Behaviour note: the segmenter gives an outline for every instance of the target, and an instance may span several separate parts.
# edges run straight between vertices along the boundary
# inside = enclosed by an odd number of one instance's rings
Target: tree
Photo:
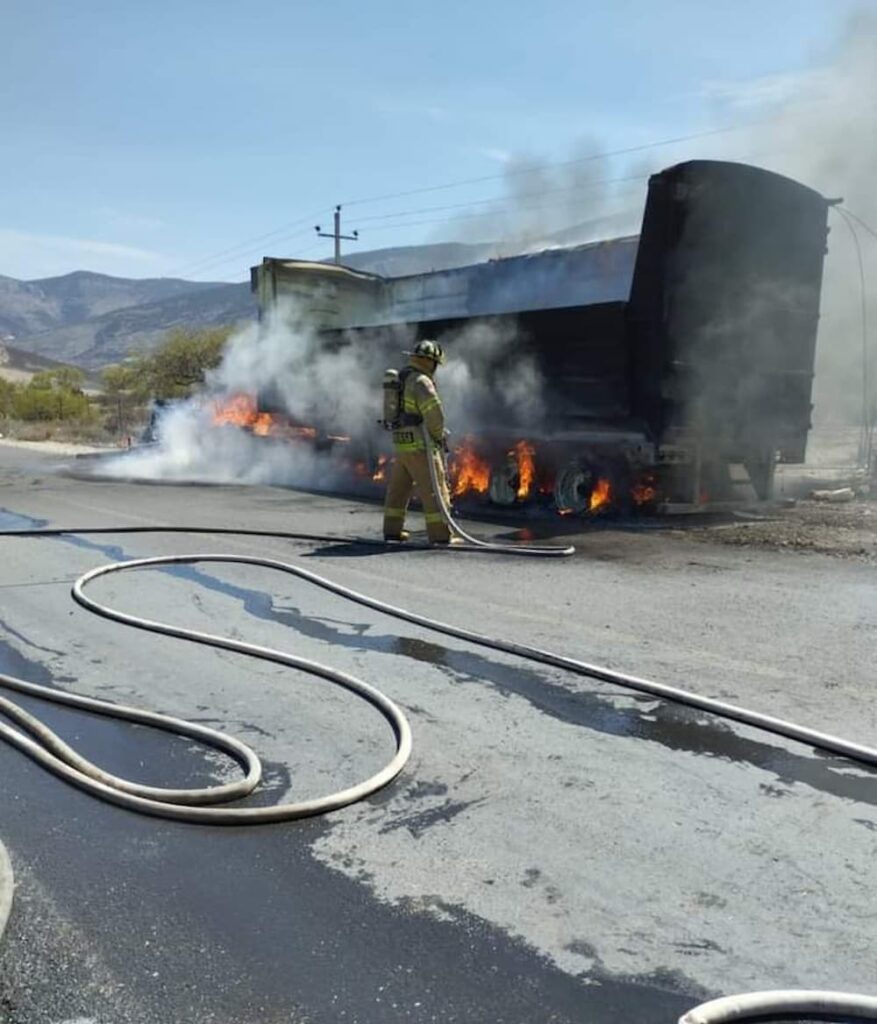
[[[14,395],[17,389],[15,384],[9,381],[4,378],[0,377],[0,416],[5,418],[11,415],[13,410]]]
[[[74,419],[87,420],[92,416],[92,410],[88,399],[83,393],[81,387],[85,380],[84,372],[72,366],[60,366],[56,368],[36,372],[26,386],[18,389],[13,393],[12,412],[17,418],[28,420],[56,420]]]
[[[170,332],[161,346],[149,355],[135,356],[130,365],[131,370],[135,377],[141,379],[151,395],[157,398],[167,399],[187,397],[196,387],[204,382],[206,372],[220,364],[227,340],[234,329],[230,326],[203,329],[179,328]]]
[[[108,366],[101,370],[101,377],[105,393],[109,400],[115,404],[117,416],[117,433],[122,436],[126,425],[124,414],[125,401],[132,396],[136,396],[141,388],[141,382],[135,366],[128,364],[117,364]]]

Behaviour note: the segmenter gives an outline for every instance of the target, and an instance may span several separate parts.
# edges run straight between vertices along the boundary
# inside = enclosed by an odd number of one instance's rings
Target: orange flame
[[[520,440],[508,454],[511,457],[515,458],[517,463],[518,478],[517,499],[522,500],[527,498],[531,490],[535,475],[535,448],[524,440]]]
[[[378,457],[376,469],[371,478],[373,481],[380,482],[384,481],[386,478],[386,466],[389,458],[385,455],[381,455]]]
[[[214,401],[213,425],[230,425],[242,427],[249,427],[260,417],[255,400],[252,396],[244,393],[229,395],[226,399]]]
[[[312,427],[294,424],[286,417],[273,415],[267,412],[260,412],[255,397],[245,393],[235,393],[223,399],[218,399],[213,402],[213,422],[216,426],[229,425],[247,429],[257,436],[275,436],[290,439],[315,439],[318,431]]]
[[[472,439],[467,437],[460,446],[455,449],[455,456],[451,469],[451,476],[454,482],[452,492],[453,496],[457,497],[471,490],[481,494],[486,493],[489,487],[490,473],[490,465],[475,452]]]
[[[655,502],[658,496],[657,483],[655,477],[651,474],[646,474],[631,488],[631,496],[635,504],[641,506]]]
[[[610,502],[612,497],[610,481],[605,478],[599,478],[591,493],[589,501],[589,511],[594,512],[604,507]]]

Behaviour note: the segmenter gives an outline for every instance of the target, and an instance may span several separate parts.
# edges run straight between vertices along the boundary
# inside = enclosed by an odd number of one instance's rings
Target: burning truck
[[[434,272],[392,278],[331,264],[268,258],[251,270],[251,281],[262,315],[277,313],[286,301],[313,325],[327,351],[369,351],[375,367],[397,363],[399,350],[424,337],[439,340],[452,361],[466,358],[470,340],[485,330],[504,339],[497,366],[481,361],[485,377],[534,366],[546,399],[537,421],[516,418],[513,409],[476,423],[451,424],[462,431],[449,463],[453,493],[501,506],[544,505],[564,514],[651,508],[669,512],[703,510],[771,496],[776,463],[803,462],[810,423],[813,372],[829,200],[795,181],[752,166],[692,160],[651,176],[640,235],[523,255]],[[275,411],[270,395],[243,397],[246,425],[257,432],[281,429],[322,446],[349,445],[353,470],[364,480],[381,480],[389,448],[377,425],[354,438],[327,422],[304,424],[288,409],[269,426]],[[380,398],[380,374],[374,382],[376,412]]]

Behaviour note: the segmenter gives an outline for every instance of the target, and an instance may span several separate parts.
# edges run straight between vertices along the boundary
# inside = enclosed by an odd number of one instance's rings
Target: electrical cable
[[[223,257],[234,254],[244,255],[252,249],[254,243],[264,241],[280,235],[290,237],[284,234],[306,223],[310,223],[325,212],[325,207],[307,216],[301,218],[261,235],[252,237],[209,256],[184,264],[177,270],[167,276],[177,276],[183,273],[200,272],[218,262]],[[305,232],[296,232],[294,237]],[[237,259],[238,255],[231,257]],[[223,263],[230,260],[222,260]]]
[[[843,209],[845,213],[851,217],[872,236],[877,240],[877,231],[859,216],[851,210],[850,210],[848,206],[844,205]]]
[[[752,124],[730,126],[679,136],[619,149],[594,153],[553,163],[549,166],[553,169],[593,162],[611,157],[627,155],[657,148],[748,129]],[[525,166],[515,169],[507,169],[499,173],[457,180],[437,185],[355,199],[346,200],[342,205],[346,207],[384,201],[390,199],[401,198],[496,180],[504,180],[512,176],[533,173],[535,167]]]
[[[669,138],[648,143],[556,162],[549,165],[553,169],[592,162],[610,157],[628,155],[653,149],[744,130],[754,126],[753,124],[725,126],[721,128]],[[507,179],[512,176],[533,173],[534,167],[523,167],[516,169],[507,169],[500,173],[453,181],[433,186],[428,186],[375,196],[350,199],[339,205],[346,207],[369,204],[394,199],[446,190],[480,183]],[[212,257],[208,256],[185,265],[171,276],[198,268],[200,273],[209,266],[220,265],[237,256],[219,262],[219,258],[242,249],[252,250],[251,243],[272,238],[321,216],[319,211],[309,216],[301,218],[277,229],[241,242],[221,251]],[[247,254],[242,252],[240,257]]]
[[[862,335],[862,402],[859,456],[866,472],[870,472],[872,464],[874,424],[872,420],[872,401],[870,378],[870,353],[867,308],[867,294],[863,255],[857,232],[846,211],[841,206],[833,206],[843,220],[852,236],[857,257],[860,285],[861,329]]]

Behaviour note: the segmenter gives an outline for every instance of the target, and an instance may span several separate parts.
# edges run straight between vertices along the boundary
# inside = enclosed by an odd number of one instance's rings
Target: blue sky
[[[727,97],[741,90],[769,89],[821,61],[854,9],[876,9],[870,0],[596,0],[392,2],[388,0],[246,4],[232,0],[0,0],[0,126],[0,274],[27,279],[84,269],[135,277],[177,275],[208,280],[242,280],[249,265],[265,254],[324,257],[331,245],[314,238],[313,223],[330,224],[332,204],[485,176],[499,176],[516,155],[561,162],[592,144],[610,151],[715,128],[732,120]],[[474,185],[348,206],[344,226],[361,230],[361,249],[433,240],[443,234],[442,214],[373,219],[397,211],[488,199],[505,191],[501,177]],[[714,154],[715,138],[643,152],[659,164]],[[613,174],[637,165],[634,156],[609,161]],[[300,226],[245,246],[244,242],[301,220]]]

